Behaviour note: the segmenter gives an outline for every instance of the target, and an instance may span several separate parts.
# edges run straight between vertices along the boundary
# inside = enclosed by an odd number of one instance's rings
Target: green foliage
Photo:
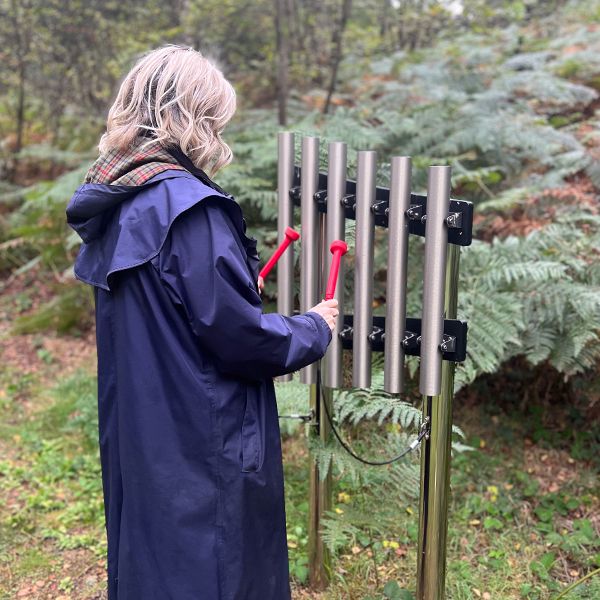
[[[41,138],[50,138],[54,146],[67,150],[89,149],[99,132],[99,116],[103,115],[105,107],[124,70],[135,54],[160,41],[169,41],[173,35],[172,29],[177,23],[175,11],[161,3],[150,0],[131,0],[125,3],[114,0],[73,0],[68,3],[58,0],[30,0],[26,2],[11,2],[4,0],[0,4],[0,42],[3,49],[0,71],[0,130],[3,138],[10,134],[15,135],[22,128],[22,143],[35,143]],[[0,158],[10,162],[8,147],[3,145]],[[22,101],[22,113],[17,109]]]
[[[49,408],[38,410],[30,424],[12,439],[17,442],[20,450],[18,462],[7,458],[0,461],[0,488],[4,494],[10,494],[19,510],[8,512],[0,525],[14,530],[40,534],[46,539],[54,539],[59,549],[85,547],[91,549],[100,557],[106,552],[104,541],[94,532],[102,529],[104,516],[97,434],[96,379],[80,372],[58,384],[51,392],[53,402]]]
[[[410,454],[403,459],[385,467],[372,467],[363,465],[348,455],[335,439],[325,446],[317,440],[311,439],[310,446],[317,458],[320,474],[323,478],[332,467],[342,490],[342,497],[348,500],[339,511],[331,511],[323,522],[325,541],[333,553],[356,542],[368,533],[370,544],[385,538],[399,512],[405,512],[406,506],[417,502],[419,490],[419,461],[417,452]],[[383,369],[374,371],[371,388],[365,389],[338,390],[334,394],[334,405],[338,428],[356,453],[371,460],[384,460],[397,453],[411,443],[421,422],[421,411],[411,404],[383,391]],[[454,452],[460,452],[468,447],[454,443]],[[378,502],[377,498],[383,496],[390,499],[384,503]],[[456,426],[454,430],[458,437],[464,436]],[[342,423],[351,424],[352,428],[342,427]]]
[[[600,270],[594,257],[600,244],[600,219],[582,210],[559,218],[552,224],[523,237],[511,237],[488,244],[476,242],[464,252],[461,270],[460,313],[469,323],[468,360],[457,369],[456,385],[457,389],[473,380],[478,374],[497,370],[503,362],[514,356],[524,355],[533,366],[546,360],[567,377],[594,367],[600,355],[600,346],[597,342],[600,331]]]
[[[414,600],[414,595],[407,590],[401,589],[397,582],[393,581],[389,581],[384,587],[383,594],[385,599],[390,600]]]
[[[24,195],[24,202],[18,209],[10,214],[7,220],[7,241],[0,245],[0,268],[17,264],[22,271],[34,266],[40,262],[46,268],[60,274],[72,263],[79,238],[68,226],[66,222],[65,209],[66,203],[83,179],[87,165],[83,165],[79,168],[66,173],[53,181],[44,181],[31,187]]]
[[[78,334],[92,326],[94,308],[92,291],[89,287],[74,283],[58,285],[56,294],[33,313],[21,316],[16,319],[12,329],[13,333],[32,333],[52,330],[62,333]]]

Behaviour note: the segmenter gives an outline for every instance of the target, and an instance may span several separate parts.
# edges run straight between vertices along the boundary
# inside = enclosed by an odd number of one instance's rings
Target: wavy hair
[[[121,84],[115,100],[108,113],[106,132],[102,135],[98,147],[101,154],[115,149],[125,151],[134,146],[142,148],[157,140],[165,147],[177,144],[199,169],[209,170],[211,176],[232,161],[233,154],[230,148],[221,138],[221,132],[232,117],[236,109],[236,95],[234,89],[214,63],[193,48],[176,45],[166,45],[142,56],[125,77]]]

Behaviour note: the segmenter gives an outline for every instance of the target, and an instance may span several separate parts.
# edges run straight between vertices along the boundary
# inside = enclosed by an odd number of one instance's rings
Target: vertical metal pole
[[[301,153],[301,252],[301,276],[300,299],[300,312],[306,312],[319,302],[319,256],[320,242],[318,236],[319,230],[318,210],[314,196],[318,189],[319,149],[319,137],[305,136],[302,138]],[[317,362],[300,369],[300,382],[308,384],[317,384]]]
[[[375,199],[376,177],[376,151],[358,151],[358,158],[356,192],[356,234],[355,257],[355,293],[353,325],[353,387],[369,388],[371,381],[371,343],[369,337],[372,331],[373,264],[374,252],[374,215],[371,209]]]
[[[419,510],[419,532],[417,566],[417,600],[443,600],[445,591],[446,557],[446,543],[448,523],[448,509],[450,486],[450,469],[452,426],[452,409],[455,363],[448,361],[443,361],[441,372],[441,394],[423,397],[423,419],[430,417],[430,439],[424,439],[421,448],[421,476]],[[457,306],[460,246],[451,245],[448,249],[445,283],[445,301],[444,305],[446,318],[454,320],[457,316]]]
[[[293,132],[278,132],[278,174],[277,185],[278,207],[278,241],[283,240],[286,227],[293,227],[293,203],[289,194],[293,182],[295,151],[295,137]],[[294,304],[294,249],[292,244],[278,261],[277,270],[277,309],[278,313],[289,316],[293,314]],[[292,373],[277,377],[278,382],[288,382],[292,380]]]
[[[342,202],[345,193],[347,170],[347,145],[342,142],[331,142],[329,145],[327,191],[326,242],[323,248],[323,255],[328,258],[324,261],[328,267],[323,269],[327,276],[324,281],[328,279],[329,268],[331,264],[331,256],[329,249],[333,240],[345,240],[345,217]],[[339,335],[343,327],[344,271],[344,261],[342,260],[339,272],[339,279],[334,298],[338,300],[339,313],[336,328],[332,333],[332,338],[324,358],[323,371],[323,385],[332,388],[342,388],[342,343]]]
[[[331,510],[332,502],[332,482],[331,471],[329,471],[325,479],[321,481],[318,467],[312,457],[309,485],[310,502],[309,507],[308,548],[309,586],[315,590],[321,590],[327,587],[330,580],[331,566],[331,556],[321,537],[321,523],[325,512]],[[322,396],[318,402],[331,402],[332,388],[319,388],[311,385],[311,392],[319,390]],[[328,424],[324,419],[321,423],[321,439],[328,438],[330,433]]]
[[[322,479],[317,467],[315,466],[316,474],[319,478],[318,509],[318,520],[316,529],[317,539],[317,557],[319,560],[317,569],[312,569],[310,576],[310,580],[313,587],[326,587],[329,583],[331,576],[331,555],[322,538],[321,524],[322,520],[327,512],[332,510],[332,493],[333,487],[332,470],[330,467],[326,476]],[[320,440],[323,444],[327,444],[330,440],[331,434],[330,426],[324,411],[323,404],[327,403],[330,414],[333,412],[333,390],[324,386],[320,388],[319,433]]]
[[[449,211],[451,167],[447,166],[429,166],[425,240],[425,250],[423,288],[423,302],[420,359],[420,393],[425,396],[440,395],[441,383],[442,352],[440,348],[443,336],[444,282],[445,277],[448,233],[446,221]]]
[[[391,177],[389,199],[388,226],[388,252],[386,294],[386,316],[384,366],[384,391],[397,394],[404,390],[404,348],[402,344],[405,332],[406,314],[407,270],[409,222],[406,212],[410,208],[411,191],[411,158],[394,156],[391,162]]]
[[[324,589],[329,583],[331,567],[331,556],[323,541],[321,534],[321,523],[326,511],[331,510],[332,500],[332,477],[330,469],[326,477],[322,479],[315,459],[311,457],[310,483],[308,545],[309,571],[309,584],[314,589]],[[329,441],[330,429],[323,406],[327,401],[330,413],[332,409],[332,389],[322,386],[321,378],[322,372],[320,364],[317,362],[317,383],[311,386],[311,406],[315,407],[315,416],[311,430],[311,435],[318,436],[323,445]],[[321,260],[319,274],[325,274],[325,263],[328,254],[325,250],[327,237],[326,232],[327,222],[325,214],[320,214],[319,219],[319,228],[317,238]],[[326,279],[318,278],[319,297],[321,297]]]

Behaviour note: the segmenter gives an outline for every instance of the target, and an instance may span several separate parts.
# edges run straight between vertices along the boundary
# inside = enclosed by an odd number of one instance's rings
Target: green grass
[[[95,378],[82,372],[68,378],[48,392],[41,387],[35,375],[29,376],[24,383],[15,372],[6,372],[2,378],[2,427],[0,431],[0,446],[2,450],[0,467],[0,598],[13,598],[27,581],[63,579],[63,553],[67,550],[84,549],[85,559],[92,566],[106,555],[100,470],[95,440]],[[31,411],[24,410],[22,402],[25,397],[31,405]]]

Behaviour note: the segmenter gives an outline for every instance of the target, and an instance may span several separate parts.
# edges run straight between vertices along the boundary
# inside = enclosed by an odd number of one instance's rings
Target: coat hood
[[[196,204],[209,196],[219,196],[237,229],[248,256],[248,263],[253,273],[258,270],[259,257],[256,251],[256,239],[245,235],[246,223],[241,208],[232,195],[228,194],[198,169],[195,174],[187,170],[188,166],[195,168],[188,158],[190,164],[184,169],[176,168],[164,170],[140,185],[118,185],[102,183],[84,183],[76,189],[66,208],[67,223],[81,236],[82,242],[74,267],[75,276],[82,281],[110,291],[110,277],[113,273],[138,266],[150,260],[158,254],[166,239],[171,226],[177,217]]]

